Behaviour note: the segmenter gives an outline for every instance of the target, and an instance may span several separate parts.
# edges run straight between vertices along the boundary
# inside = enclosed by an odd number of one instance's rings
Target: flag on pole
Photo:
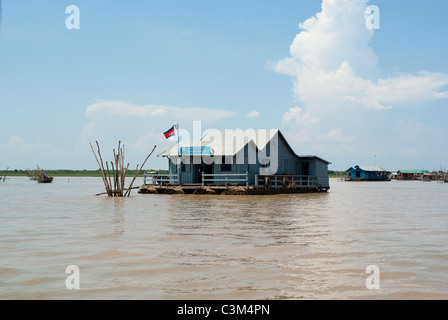
[[[166,138],[166,139],[170,138],[170,137],[175,135],[175,132],[174,127],[173,125],[170,129],[163,133]]]

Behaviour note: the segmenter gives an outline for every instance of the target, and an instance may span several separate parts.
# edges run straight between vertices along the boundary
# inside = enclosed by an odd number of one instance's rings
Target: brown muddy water
[[[40,185],[27,179],[11,177],[0,184],[0,299],[448,299],[448,184],[420,182],[399,182],[355,183],[332,180],[329,194],[254,196],[139,195],[135,189],[130,198],[116,199],[92,196],[104,189],[100,178],[56,178],[52,184]],[[80,290],[69,290],[66,286],[68,265],[77,265],[80,272]],[[366,288],[366,267],[376,265],[379,269],[380,288],[371,290]]]

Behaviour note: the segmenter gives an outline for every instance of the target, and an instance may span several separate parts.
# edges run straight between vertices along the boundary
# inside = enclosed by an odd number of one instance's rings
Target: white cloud
[[[369,45],[373,32],[365,28],[364,13],[369,0],[322,0],[322,11],[299,25],[302,30],[295,38],[290,48],[291,56],[278,62],[274,69],[278,72],[294,77],[294,93],[296,98],[306,104],[307,108],[317,112],[336,108],[340,109],[352,104],[375,109],[386,109],[434,99],[448,98],[448,91],[442,89],[448,85],[448,74],[423,72],[415,74],[401,74],[393,77],[383,78],[379,77],[378,57]]]
[[[368,5],[369,0],[322,0],[322,8],[320,12],[299,25],[300,29],[290,47],[290,55],[271,66],[275,71],[292,77],[294,103],[300,103],[300,107],[291,108],[283,114],[282,121],[284,132],[290,139],[299,153],[309,153],[314,152],[328,159],[338,166],[345,167],[347,157],[353,158],[365,154],[377,154],[381,153],[398,158],[404,155],[396,152],[401,148],[413,149],[410,137],[416,141],[422,141],[421,133],[428,142],[429,135],[446,137],[446,130],[424,123],[420,126],[408,118],[422,119],[426,118],[422,110],[430,104],[434,106],[438,101],[448,98],[448,74],[439,72],[398,73],[385,76],[379,65],[379,58],[370,45],[374,32],[365,27],[365,10]],[[420,148],[431,149],[428,143],[420,143]],[[345,162],[337,164],[337,159]],[[406,108],[406,112],[399,110]]]
[[[303,108],[297,106],[293,108],[290,108],[283,116],[282,123],[285,124],[291,123],[296,124],[302,125],[319,122],[319,119],[315,118],[314,118],[308,113],[304,112]]]
[[[248,113],[247,112],[246,117],[251,118],[255,118],[259,117],[260,113],[256,111],[252,111]]]

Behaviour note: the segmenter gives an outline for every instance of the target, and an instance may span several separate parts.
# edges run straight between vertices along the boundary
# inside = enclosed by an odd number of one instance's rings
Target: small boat
[[[39,184],[40,183],[50,183],[52,182],[54,178],[53,177],[49,177],[45,175],[43,176],[39,176],[37,180]]]

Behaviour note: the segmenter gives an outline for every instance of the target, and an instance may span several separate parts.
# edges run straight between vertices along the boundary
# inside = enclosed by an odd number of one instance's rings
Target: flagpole
[[[180,141],[179,128],[179,124],[175,125],[174,125],[177,129],[178,146],[178,155],[180,158]]]
[[[178,183],[180,186],[180,175],[181,165],[180,148],[180,141],[179,128],[179,124],[173,126],[177,129],[178,147],[178,162],[177,166],[178,178]]]
[[[174,127],[175,128],[177,129],[177,156],[180,157],[180,141],[179,128],[179,124],[175,124]]]

